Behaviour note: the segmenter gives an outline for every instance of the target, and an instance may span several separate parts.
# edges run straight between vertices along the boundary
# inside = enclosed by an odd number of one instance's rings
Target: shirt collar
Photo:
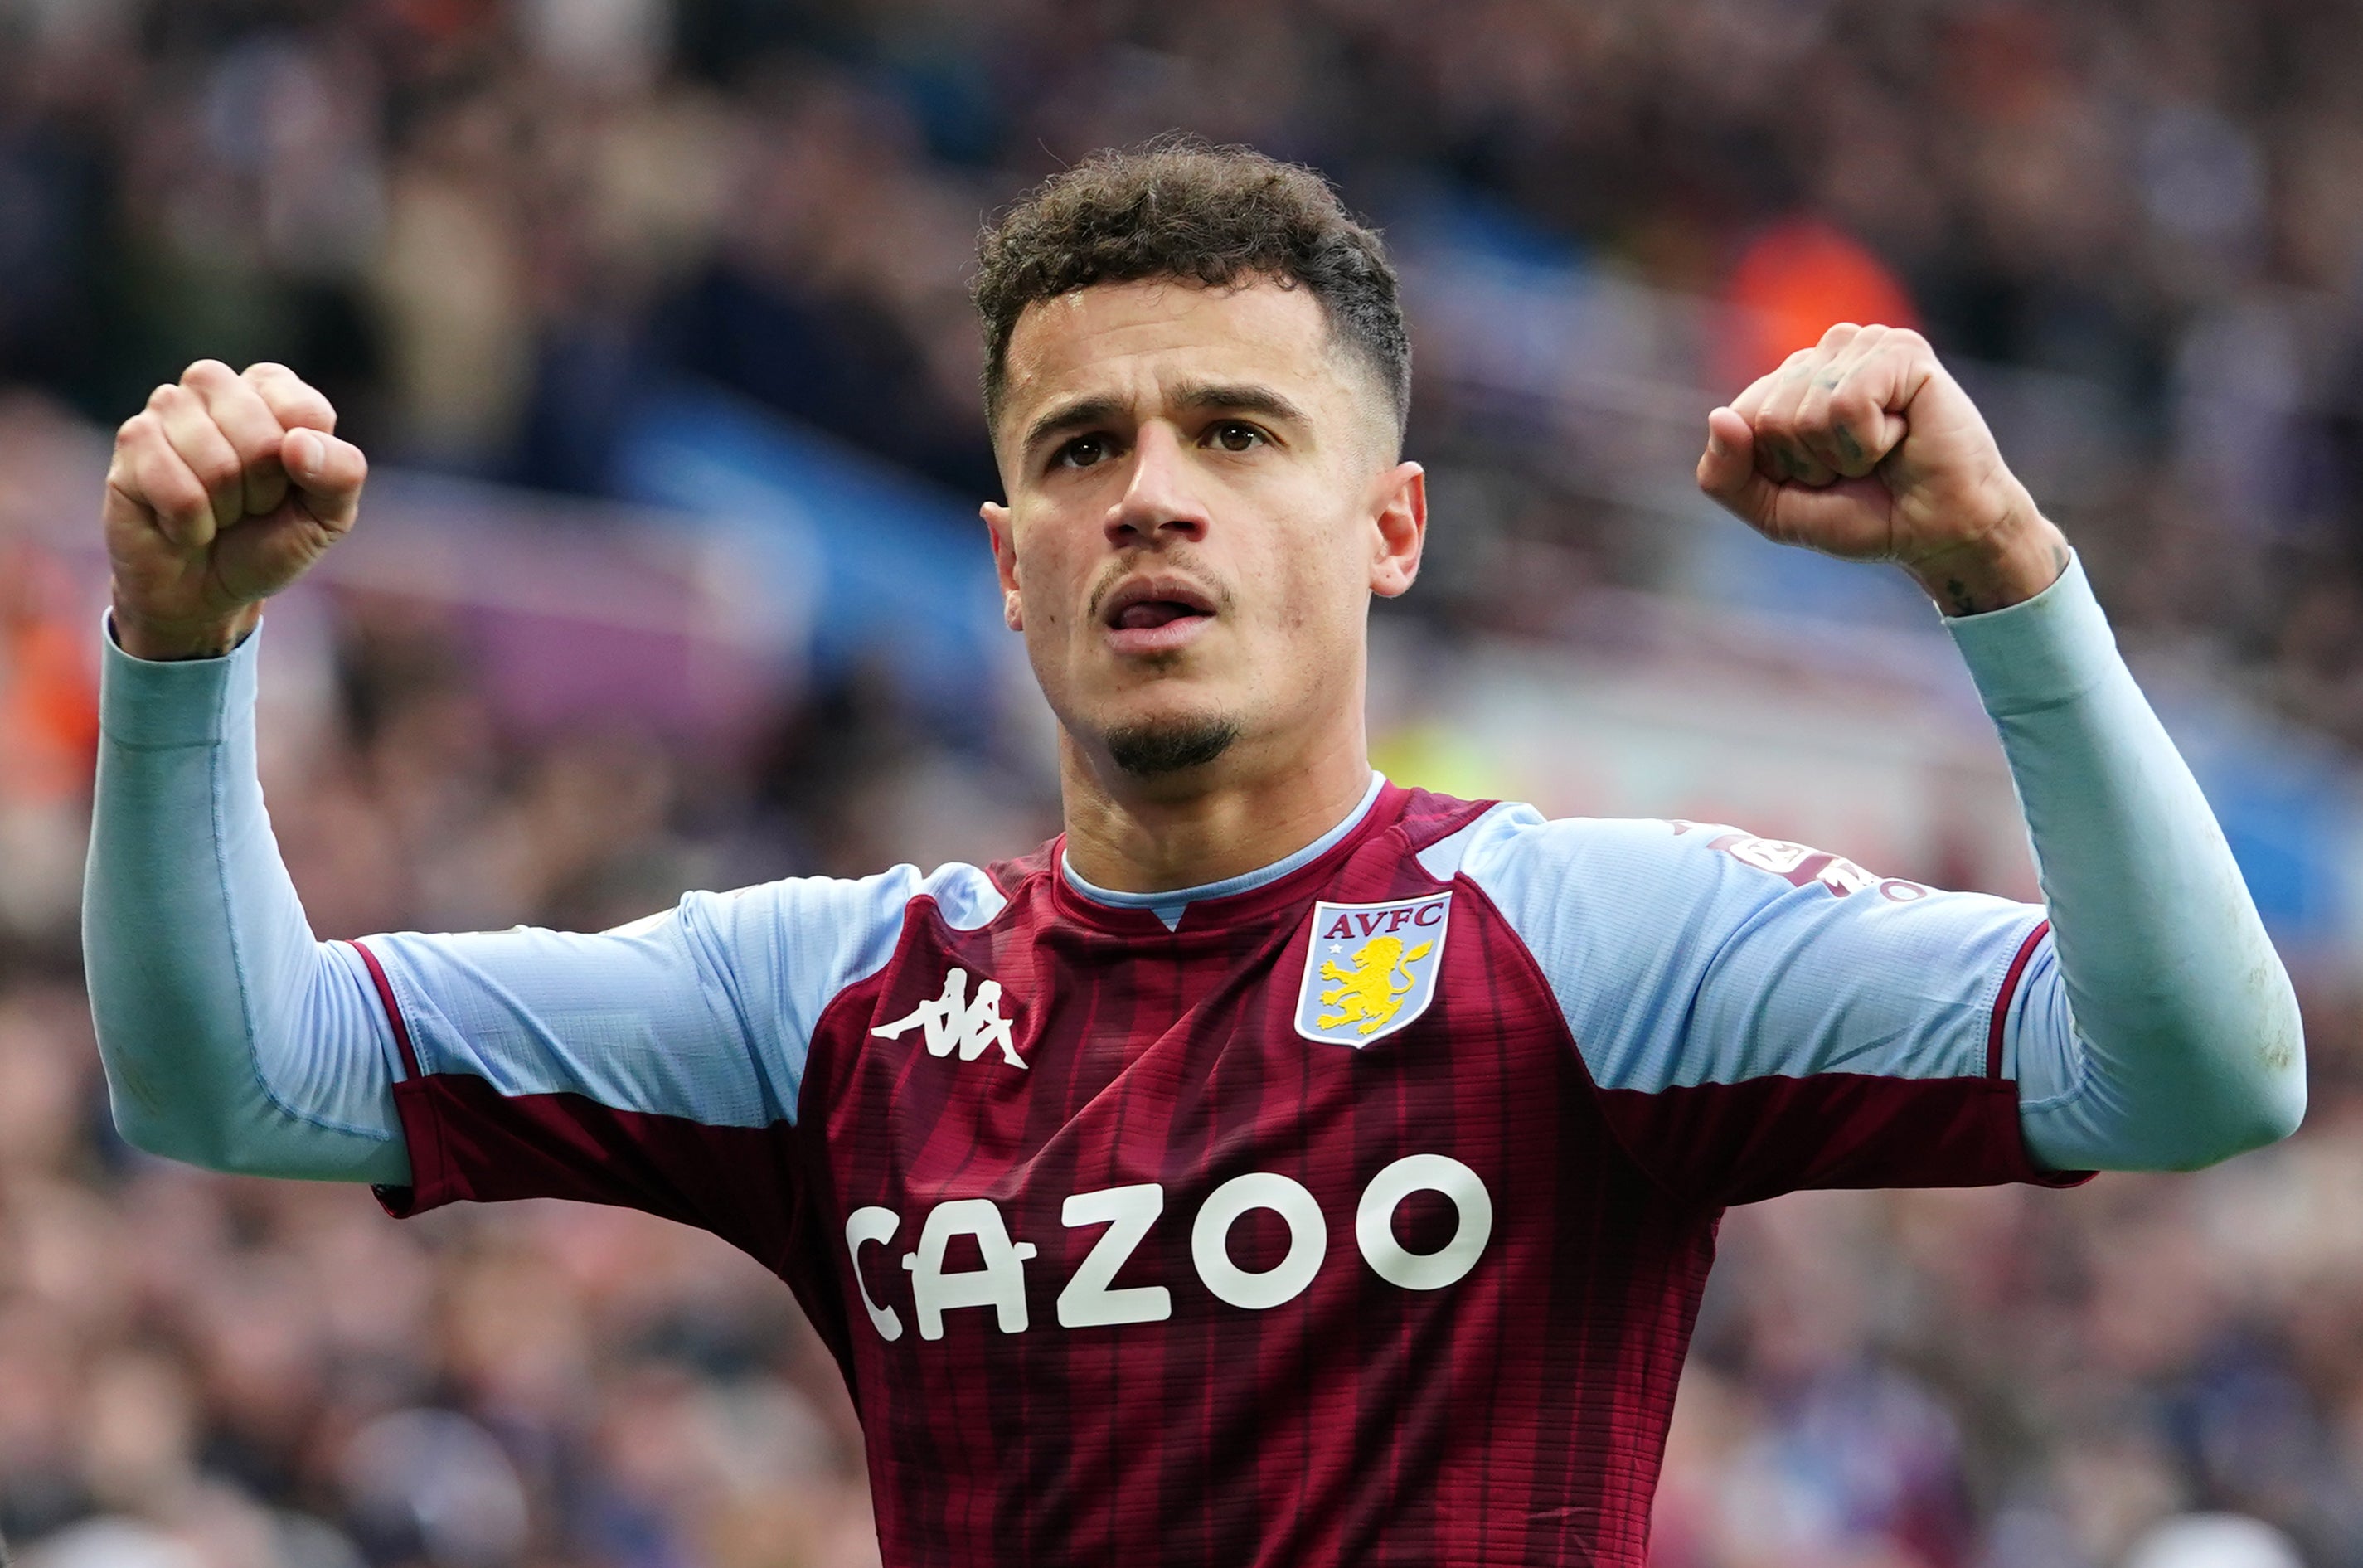
[[[1289,856],[1263,867],[1216,882],[1183,889],[1142,893],[1101,889],[1074,872],[1062,848],[1059,856],[1059,870],[1068,886],[1087,899],[1109,907],[1149,910],[1170,930],[1176,928],[1190,903],[1248,893],[1295,872],[1335,847],[1367,817],[1385,784],[1384,778],[1374,770],[1369,786],[1358,805],[1330,830]]]

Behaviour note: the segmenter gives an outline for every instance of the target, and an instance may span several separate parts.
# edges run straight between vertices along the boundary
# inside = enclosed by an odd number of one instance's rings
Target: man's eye
[[[1104,437],[1096,436],[1083,436],[1071,440],[1059,450],[1054,461],[1057,465],[1078,468],[1092,466],[1107,456],[1107,444]]]
[[[1214,441],[1226,451],[1242,452],[1252,449],[1265,440],[1263,433],[1253,426],[1240,421],[1225,421],[1214,427],[1210,433]]]

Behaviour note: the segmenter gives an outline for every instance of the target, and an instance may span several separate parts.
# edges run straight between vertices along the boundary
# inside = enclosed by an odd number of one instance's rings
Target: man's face
[[[1044,693],[1073,742],[1129,775],[1186,784],[1226,754],[1286,763],[1293,742],[1342,720],[1359,727],[1368,596],[1403,593],[1415,573],[1426,515],[1419,468],[1394,461],[1392,415],[1373,374],[1334,339],[1323,306],[1307,290],[1268,284],[1218,290],[1171,281],[1093,286],[1026,309],[1010,339],[1004,397],[994,436],[1010,505],[985,506],[1010,627],[1022,631]]]

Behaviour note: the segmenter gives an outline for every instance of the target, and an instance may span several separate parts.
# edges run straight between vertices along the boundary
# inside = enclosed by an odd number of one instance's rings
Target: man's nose
[[[1151,422],[1141,428],[1132,457],[1132,466],[1125,493],[1110,509],[1104,526],[1110,544],[1119,547],[1202,540],[1209,526],[1205,510],[1193,493],[1186,453],[1176,432],[1161,422]]]

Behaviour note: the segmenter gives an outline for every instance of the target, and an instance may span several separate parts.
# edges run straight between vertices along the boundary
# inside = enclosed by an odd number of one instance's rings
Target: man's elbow
[[[2302,1123],[2308,1101],[2302,1029],[2293,1013],[2285,1029],[2274,1031],[2258,1050],[2259,1069],[2239,1107],[2236,1144],[2224,1157],[2276,1142],[2293,1135]]]
[[[160,1110],[118,1093],[112,1097],[112,1117],[116,1131],[128,1144],[144,1153],[230,1175],[247,1173],[240,1166],[235,1143],[220,1118]]]
[[[125,1048],[124,1030],[108,1029],[102,1019],[99,1035],[114,1127],[126,1143],[144,1153],[227,1174],[250,1173],[252,1140],[243,1129],[253,1109],[206,1093],[180,1075],[155,1072],[155,1055]]]
[[[2190,1146],[2173,1168],[2191,1170],[2204,1168],[2288,1138],[2302,1126],[2307,1104],[2302,1025],[2293,993],[2285,992],[2265,1018],[2225,1031],[2238,1040],[2227,1050],[2219,1043],[2213,1052],[2226,1067],[2220,1083],[2190,1120]]]
[[[2194,1133],[2177,1155],[2155,1168],[2194,1173],[2287,1139],[2299,1129],[2304,1112],[2304,1095],[2302,1085],[2293,1095],[2225,1112]]]
[[[2120,1016],[2118,1029],[2099,1039],[2079,1033],[2085,1057],[2080,1084],[2066,1100],[2041,1110],[2029,1125],[2030,1148],[2048,1168],[2142,1172],[2189,1172],[2206,1168],[2288,1138],[2302,1125],[2307,1102],[2302,1021],[2293,992],[2280,980],[2257,1005],[2236,1010],[2194,1010],[2133,1028]]]

